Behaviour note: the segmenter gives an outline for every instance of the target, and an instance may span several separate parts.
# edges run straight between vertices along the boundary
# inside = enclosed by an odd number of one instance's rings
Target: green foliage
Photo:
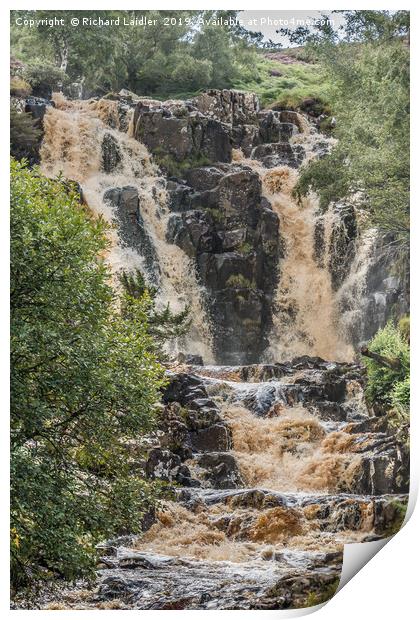
[[[156,289],[146,285],[143,275],[138,270],[133,273],[122,272],[120,280],[128,294],[128,304],[126,302],[123,308],[124,315],[129,315],[131,311],[131,299],[150,299],[150,303],[146,307],[146,311],[148,330],[154,341],[161,345],[168,341],[181,337],[187,333],[191,324],[190,309],[187,305],[181,312],[172,312],[168,303],[162,310],[158,310],[155,303]]]
[[[155,406],[164,381],[162,368],[156,361],[155,346],[147,325],[148,299],[124,296],[122,304],[129,308],[129,314],[122,314],[109,283],[109,272],[99,257],[107,246],[104,221],[91,219],[78,201],[77,189],[60,180],[50,180],[12,160],[11,171],[11,365],[11,564],[13,586],[18,589],[34,579],[58,576],[73,579],[94,569],[95,543],[107,535],[141,530],[141,517],[157,500],[159,490],[130,471],[128,460],[123,458],[125,440],[138,438],[153,426]]]
[[[194,94],[200,89],[209,87],[224,88],[231,86],[237,77],[251,71],[255,57],[253,44],[244,33],[229,28],[206,24],[203,18],[217,17],[218,11],[148,11],[147,17],[152,22],[145,28],[138,26],[100,27],[99,20],[132,20],[144,17],[144,11],[66,11],[66,25],[54,29],[47,25],[34,28],[15,25],[16,18],[47,19],[61,16],[57,11],[11,11],[11,45],[14,56],[27,63],[37,56],[65,73],[70,81],[83,81],[86,93],[97,94],[126,88],[138,94],[167,98],[171,96]],[[72,17],[91,20],[91,24],[75,28],[69,24]],[[165,25],[164,20],[171,24]]]
[[[378,403],[388,409],[392,407],[400,407],[408,413],[409,401],[409,388],[410,354],[409,344],[398,329],[390,320],[384,328],[378,331],[368,345],[369,350],[391,359],[397,359],[400,363],[400,368],[389,368],[371,359],[366,359],[367,373],[367,382],[366,395],[370,403]]]
[[[392,522],[388,527],[384,533],[384,537],[392,536],[399,532],[404,522],[407,510],[407,504],[403,503],[398,500],[394,500],[390,503],[394,511],[394,518]]]
[[[182,161],[179,161],[169,153],[162,154],[157,148],[154,152],[154,157],[157,164],[164,170],[168,177],[175,177],[182,178],[184,173],[188,170],[192,168],[206,166],[212,162],[204,155],[193,156],[193,155],[184,157]]]
[[[67,79],[66,73],[51,62],[46,61],[43,59],[36,59],[31,61],[24,67],[23,76],[33,89],[34,94],[43,97],[50,97],[52,92],[58,90],[66,83]]]
[[[169,67],[172,67],[171,76],[171,80],[176,91],[182,90],[187,92],[191,92],[208,87],[212,82],[213,65],[211,61],[207,59],[198,59],[186,54],[176,54],[169,60]]]
[[[30,159],[35,156],[36,152],[41,136],[41,132],[31,114],[23,112],[19,112],[11,106],[10,111],[10,149],[11,155],[17,159],[25,157]]]
[[[248,241],[244,241],[237,249],[241,254],[247,255],[254,251],[254,246],[249,242]]]
[[[405,315],[399,320],[398,324],[398,328],[402,335],[407,341],[408,342],[410,342],[410,317],[409,315]]]
[[[409,48],[403,34],[407,34],[408,12],[364,11],[346,11],[345,39],[339,42],[330,32],[309,37],[310,44],[331,85],[329,98],[336,121],[334,136],[339,139],[331,154],[320,161],[311,163],[302,175],[296,189],[299,194],[307,194],[311,189],[318,193],[324,208],[332,201],[337,201],[357,193],[360,205],[370,216],[371,223],[390,238],[389,249],[393,254],[401,272],[407,268],[409,237]]]
[[[247,288],[251,289],[255,288],[252,282],[247,278],[241,274],[234,274],[229,277],[226,282],[226,286],[234,288]]]
[[[305,63],[287,64],[268,59],[261,55],[258,55],[253,76],[242,76],[234,81],[234,88],[254,92],[260,97],[262,105],[274,107],[281,109],[298,109],[307,98],[315,98],[319,100],[324,112],[329,100],[329,80],[320,78],[321,69],[319,65]]]
[[[410,378],[409,376],[404,379],[395,383],[394,387],[391,394],[391,403],[392,407],[398,410],[403,411],[408,411],[410,404]]]

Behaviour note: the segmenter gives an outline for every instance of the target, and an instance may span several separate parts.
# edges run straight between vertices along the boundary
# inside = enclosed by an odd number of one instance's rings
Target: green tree
[[[140,531],[142,517],[156,501],[158,489],[131,471],[125,445],[126,440],[136,439],[153,427],[155,407],[164,378],[162,367],[157,363],[155,345],[150,335],[147,318],[151,301],[147,296],[134,298],[125,293],[122,302],[129,311],[122,314],[109,282],[109,272],[99,257],[107,247],[104,222],[93,220],[79,203],[76,189],[61,180],[50,180],[12,159],[11,172],[11,365],[11,560],[13,585],[18,588],[39,577],[61,576],[72,579],[93,569],[95,556],[94,547],[98,540],[110,534]]]
[[[168,341],[181,337],[187,333],[191,324],[190,309],[187,305],[181,312],[172,312],[169,303],[162,310],[158,310],[155,305],[156,289],[146,285],[144,277],[139,270],[133,273],[123,272],[120,277],[120,281],[128,295],[128,299],[140,299],[148,296],[151,302],[146,308],[148,329],[154,341],[161,345]],[[131,309],[131,305],[123,304],[123,312],[128,319]]]

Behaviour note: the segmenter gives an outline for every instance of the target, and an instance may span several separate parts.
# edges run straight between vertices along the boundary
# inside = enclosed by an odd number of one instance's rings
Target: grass
[[[262,107],[267,107],[275,104],[283,108],[296,109],[306,99],[313,98],[319,100],[328,110],[328,84],[321,78],[319,65],[306,63],[285,64],[260,56],[253,79],[244,81],[239,79],[232,88],[249,92],[254,92],[259,96]],[[270,72],[280,73],[280,75],[274,75]]]
[[[209,159],[203,155],[186,157],[183,161],[177,161],[171,154],[163,154],[156,149],[153,154],[155,161],[161,169],[162,168],[169,177],[178,177],[182,178],[184,172],[192,168],[200,167],[209,165],[211,163]]]

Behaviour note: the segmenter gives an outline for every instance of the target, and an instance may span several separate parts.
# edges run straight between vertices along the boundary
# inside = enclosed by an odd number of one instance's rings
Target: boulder
[[[191,112],[184,116],[175,116],[167,109],[163,108],[156,110],[145,109],[140,101],[135,108],[134,117],[134,137],[145,144],[153,154],[169,156],[179,162],[201,158],[205,158],[213,162],[230,162],[232,149],[229,128],[219,121],[202,115],[198,112]]]
[[[204,479],[211,484],[211,486],[217,489],[223,489],[236,488],[244,485],[234,456],[228,453],[218,452],[211,453],[207,452],[195,456],[195,461],[198,466],[204,470]]]
[[[189,436],[193,451],[202,452],[210,451],[213,452],[224,452],[229,450],[232,446],[231,433],[225,424],[217,424],[201,429],[194,432],[191,432]]]

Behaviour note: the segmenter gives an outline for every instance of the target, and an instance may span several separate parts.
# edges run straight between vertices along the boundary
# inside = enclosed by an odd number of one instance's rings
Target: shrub
[[[147,316],[150,300],[147,296],[135,298],[124,292],[121,304],[109,284],[110,275],[100,256],[107,247],[104,221],[91,219],[79,202],[77,190],[69,183],[45,178],[36,170],[30,171],[24,164],[12,160],[11,171],[11,470],[11,575],[14,588],[23,587],[33,580],[58,576],[71,579],[92,571],[95,565],[95,543],[111,534],[141,531],[141,518],[157,501],[159,488],[141,478],[123,456],[123,444],[129,439],[137,439],[154,426],[155,408],[164,380],[163,369],[156,361],[155,345],[149,333]],[[122,306],[128,310],[124,315],[118,310]]]
[[[403,411],[408,411],[410,404],[410,377],[408,376],[403,380],[396,383],[395,384],[391,394],[391,405],[398,410]]]
[[[409,345],[397,327],[390,320],[384,328],[378,331],[368,345],[370,351],[399,362],[399,367],[391,368],[380,364],[372,359],[366,359],[367,373],[367,383],[366,394],[370,404],[377,403],[389,408],[398,403],[407,408],[409,404],[409,376],[410,354]]]
[[[50,98],[53,91],[58,90],[66,83],[68,79],[64,71],[60,69],[52,63],[44,60],[37,59],[27,64],[23,72],[23,77],[32,87],[34,95],[47,98]]]

